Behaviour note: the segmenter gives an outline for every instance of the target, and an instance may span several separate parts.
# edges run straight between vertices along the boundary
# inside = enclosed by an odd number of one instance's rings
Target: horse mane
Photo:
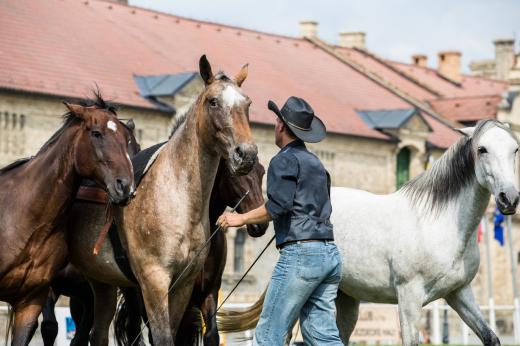
[[[400,190],[411,199],[414,205],[419,205],[421,204],[432,212],[439,211],[446,207],[449,202],[458,196],[461,191],[476,180],[475,169],[475,148],[472,147],[489,127],[496,126],[505,130],[516,140],[518,140],[512,131],[505,125],[493,119],[479,121],[476,126],[473,135],[469,138],[465,136],[461,138],[446,151],[433,165],[430,169],[422,173],[402,186]]]
[[[63,124],[42,146],[35,156],[28,157],[19,159],[10,164],[0,169],[0,175],[19,167],[30,161],[32,159],[45,151],[60,138],[60,137],[74,122],[81,121],[70,111],[63,114]],[[78,104],[84,107],[95,107],[99,109],[108,111],[116,115],[117,106],[105,100],[102,96],[98,87],[93,92],[94,98],[79,101]]]
[[[182,114],[177,117],[175,123],[174,123],[168,139],[171,139],[172,137],[179,128],[185,123],[188,116],[193,110],[193,106],[195,105],[192,105],[186,112]]]
[[[197,103],[198,100],[203,93],[202,92],[186,111],[178,116],[173,126],[169,136],[168,139],[172,139],[171,138],[180,127],[185,123],[188,116],[190,114],[194,111],[194,107]],[[219,71],[214,77],[215,80],[219,80],[227,82],[232,82],[232,78],[231,80],[223,71]]]

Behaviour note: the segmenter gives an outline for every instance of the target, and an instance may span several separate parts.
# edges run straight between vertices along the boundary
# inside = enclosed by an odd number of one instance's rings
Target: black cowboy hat
[[[326,134],[326,129],[324,123],[315,115],[313,110],[309,104],[304,100],[295,96],[291,96],[284,104],[281,110],[278,107],[271,99],[268,103],[268,108],[272,111],[289,127],[296,137],[305,142],[315,143],[323,140]]]

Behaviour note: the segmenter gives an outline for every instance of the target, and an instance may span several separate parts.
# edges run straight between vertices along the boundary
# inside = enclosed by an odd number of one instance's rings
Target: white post
[[[432,344],[437,345],[443,344],[442,343],[441,331],[440,316],[440,312],[439,301],[435,300],[432,305],[432,336],[431,340]]]
[[[462,340],[462,344],[464,345],[468,345],[469,343],[469,337],[468,339],[469,333],[469,329],[465,322],[461,320],[461,326]]]
[[[506,218],[507,224],[508,241],[511,266],[511,273],[513,289],[514,307],[513,317],[514,325],[514,344],[520,344],[520,307],[518,291],[517,283],[516,278],[516,258],[514,250],[513,238],[512,231],[512,216],[508,215]]]
[[[494,302],[493,293],[493,276],[491,254],[491,231],[490,233],[487,217],[487,213],[485,213],[482,219],[481,223],[483,228],[485,239],[487,276],[488,296],[488,302],[489,312],[488,310],[490,327],[497,334],[496,323],[495,306]]]

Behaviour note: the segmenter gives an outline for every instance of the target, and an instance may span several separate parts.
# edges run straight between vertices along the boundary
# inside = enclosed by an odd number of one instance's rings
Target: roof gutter
[[[371,71],[335,51],[333,48],[326,43],[315,37],[305,37],[304,39],[326,52],[358,72],[362,74],[402,99],[418,108],[445,125],[454,130],[458,125],[454,122],[450,121],[439,114],[426,103],[419,100],[406,93]]]

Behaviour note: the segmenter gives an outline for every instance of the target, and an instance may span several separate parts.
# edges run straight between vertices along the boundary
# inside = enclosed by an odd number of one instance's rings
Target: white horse
[[[440,298],[445,298],[448,303],[477,335],[485,345],[500,345],[499,339],[486,323],[474,299],[470,284],[477,272],[480,260],[476,234],[477,227],[489,202],[491,192],[495,195],[498,208],[505,214],[515,213],[519,198],[515,175],[515,159],[519,144],[517,139],[507,126],[495,120],[480,121],[476,127],[459,130],[466,136],[458,140],[430,169],[409,182],[401,189],[389,195],[378,195],[350,188],[333,188],[331,195],[333,209],[332,220],[336,242],[341,251],[343,259],[343,273],[337,300],[337,321],[342,340],[347,344],[357,322],[359,301],[398,304],[402,335],[403,345],[415,345],[419,344],[417,327],[422,306]],[[223,330],[232,331],[232,321],[245,317],[236,327],[244,326],[258,317],[262,303],[258,302],[255,306],[241,315],[222,313]]]

